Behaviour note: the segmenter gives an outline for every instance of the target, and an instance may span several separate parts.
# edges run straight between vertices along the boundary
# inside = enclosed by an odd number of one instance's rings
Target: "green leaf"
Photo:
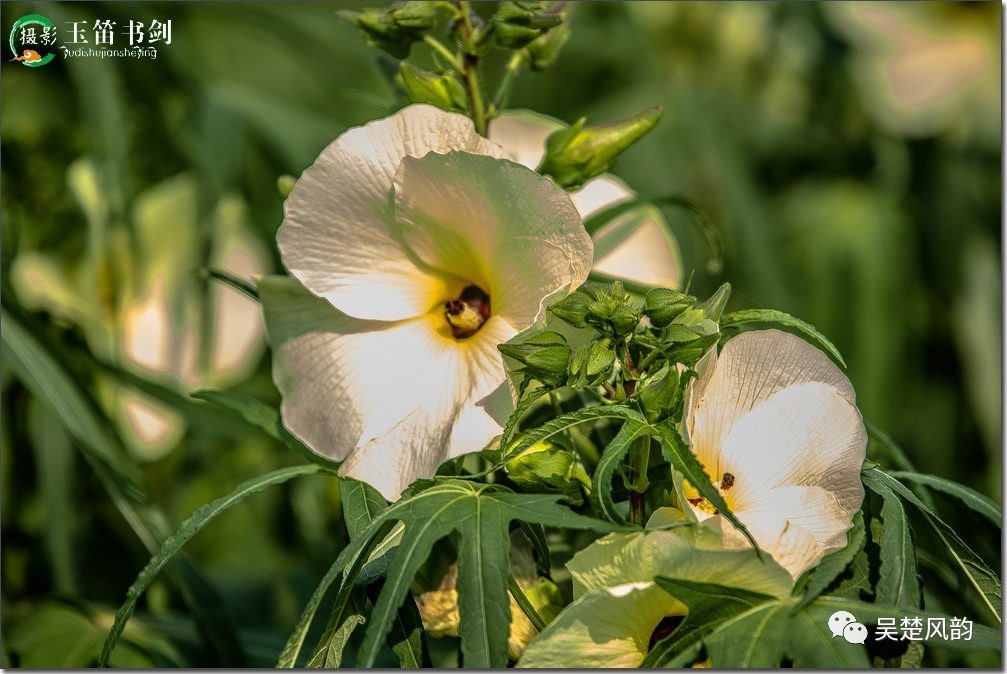
[[[348,611],[340,614],[333,613],[320,640],[306,664],[306,668],[324,668],[329,669],[341,667],[343,654],[349,640],[356,628],[366,622],[364,607],[365,601],[363,588],[358,588],[350,594],[347,606]]]
[[[882,486],[871,486],[872,490],[884,499],[880,514],[881,523],[880,558],[881,562],[879,578],[875,588],[876,601],[880,604],[904,608],[918,608],[920,604],[920,587],[917,571],[915,552],[910,529],[902,502],[889,488]]]
[[[71,438],[62,424],[50,423],[56,414],[40,398],[32,398],[28,413],[28,417],[38,474],[38,488],[42,495],[45,511],[45,547],[57,592],[74,594],[78,591],[75,574],[73,534],[74,523],[72,499],[74,492],[74,456]]]
[[[628,420],[605,449],[602,454],[592,479],[592,488],[590,496],[590,500],[597,513],[609,521],[619,524],[628,524],[627,520],[617,511],[616,506],[612,499],[611,490],[612,477],[619,466],[623,457],[629,450],[636,439],[648,436],[653,433],[653,429],[646,423],[634,420]]]
[[[862,512],[858,511],[854,516],[852,528],[847,533],[847,547],[826,554],[819,563],[803,577],[805,579],[803,595],[795,608],[799,611],[827,590],[836,578],[852,563],[854,558],[864,547],[866,540],[866,532]]]
[[[370,617],[356,665],[360,667],[372,667],[385,637],[392,628],[398,608],[408,593],[411,581],[437,541],[455,531],[459,532],[459,574],[457,583],[461,621],[461,649],[466,667],[506,667],[510,613],[507,591],[507,553],[510,544],[508,534],[509,522],[517,520],[561,527],[611,531],[616,528],[607,523],[579,515],[556,504],[559,496],[510,493],[491,485],[479,485],[463,480],[441,482],[393,505],[375,521],[374,525],[399,521],[405,526],[402,538],[389,565],[389,572]]]
[[[346,547],[339,554],[314,591],[285,645],[277,661],[277,668],[296,668],[297,659],[315,615],[324,597],[335,580],[345,573],[343,581],[339,587],[329,623],[337,625],[342,623],[347,607],[351,605],[351,597],[355,581],[368,559],[368,555],[389,535],[394,527],[394,522],[386,522],[380,517]]]
[[[781,311],[765,309],[753,309],[733,312],[720,317],[721,330],[730,328],[741,329],[763,325],[771,325],[794,333],[812,343],[823,351],[838,364],[845,369],[846,364],[837,348],[813,326],[806,322]]]
[[[510,416],[503,430],[501,438],[500,446],[504,454],[507,454],[507,448],[510,443],[514,432],[522,416],[543,396],[554,389],[545,386],[535,389],[525,395],[516,406],[514,411]]]
[[[505,458],[519,455],[537,443],[550,438],[580,424],[601,419],[614,419],[633,420],[645,423],[645,419],[636,411],[628,407],[616,405],[605,405],[585,408],[557,417],[534,429],[529,431],[512,447],[508,449]]]
[[[281,469],[244,482],[232,493],[198,509],[178,527],[174,533],[165,540],[157,554],[150,560],[128,591],[126,600],[117,612],[111,629],[107,637],[98,661],[98,667],[106,666],[112,650],[115,646],[140,596],[158,574],[185,543],[218,515],[251,494],[260,492],[270,486],[288,481],[294,477],[318,473],[322,469],[312,464]]]
[[[662,667],[684,650],[700,642],[704,636],[729,619],[762,603],[775,600],[772,596],[739,588],[721,586],[713,583],[691,581],[658,576],[655,580],[658,586],[686,605],[689,609],[685,618],[675,631],[654,645],[641,664],[639,668],[653,668]]]
[[[153,555],[170,532],[165,516],[150,500],[136,467],[129,461],[121,447],[107,429],[108,424],[72,378],[37,338],[24,328],[20,321],[6,310],[0,310],[0,341],[3,353],[3,361],[35,397],[45,402],[74,439],[112,501],[147,550]],[[179,588],[186,603],[192,610],[213,652],[221,664],[239,667],[245,658],[219,597],[183,557],[168,572],[171,579]]]
[[[342,478],[340,495],[344,521],[351,540],[358,538],[377,517],[388,508],[388,504],[382,495],[374,488],[368,484],[352,478]]]
[[[4,653],[15,657],[18,667],[32,669],[79,669],[93,667],[106,633],[106,622],[110,615],[81,604],[44,600],[38,603],[5,605],[4,622]],[[130,669],[160,667],[187,667],[186,662],[173,644],[158,632],[133,624],[126,632],[121,646],[113,656],[110,663],[113,667]]]
[[[892,477],[906,481],[915,482],[953,496],[962,501],[965,506],[987,518],[990,522],[999,527],[1002,520],[1002,510],[992,499],[968,487],[937,476],[905,471],[897,471],[889,473]]]
[[[656,425],[657,436],[661,441],[662,453],[672,466],[685,477],[696,490],[713,505],[715,509],[748,539],[757,553],[761,554],[760,548],[746,527],[730,510],[720,493],[713,485],[712,480],[699,460],[687,445],[676,427],[670,421]]]
[[[432,666],[426,646],[426,634],[423,628],[422,620],[415,602],[406,600],[398,611],[390,633],[388,637],[388,642],[393,652],[399,658],[400,668],[423,668]]]
[[[998,574],[994,571],[972,550],[964,542],[953,529],[942,520],[910,490],[897,480],[876,467],[862,472],[862,478],[865,485],[877,493],[887,488],[918,509],[946,548],[948,552],[977,592],[982,602],[1000,624],[1002,618],[999,609],[1002,603],[1002,585]]]
[[[204,389],[193,392],[191,397],[208,402],[218,407],[234,412],[249,424],[265,432],[268,436],[294,450],[307,460],[331,471],[338,469],[339,463],[315,453],[283,426],[279,411],[254,397],[243,394]]]

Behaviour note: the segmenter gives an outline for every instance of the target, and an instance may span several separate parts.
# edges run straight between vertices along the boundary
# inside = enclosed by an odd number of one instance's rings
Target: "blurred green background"
[[[159,47],[157,59],[57,59],[40,69],[2,63],[2,330],[2,599],[5,666],[82,666],[93,661],[115,609],[149,556],[150,546],[199,505],[229,492],[240,481],[300,459],[239,419],[213,412],[186,395],[199,387],[227,388],[276,403],[257,308],[233,291],[197,278],[193,271],[211,264],[244,276],[281,269],[273,238],[282,215],[277,176],[300,173],[337,134],[401,106],[374,49],[334,14],[343,5],[324,3],[8,3],[0,7],[5,32],[19,16],[37,12],[52,19],[64,40],[67,21],[115,20],[119,45],[128,21],[172,20],[172,44]],[[550,71],[519,78],[511,103],[565,120],[605,121],[660,104],[666,113],[654,131],[619,160],[614,171],[643,195],[678,194],[703,209],[724,242],[724,269],[710,274],[705,240],[681,212],[668,211],[700,297],[727,279],[735,286],[732,308],[772,307],[817,325],[844,353],[863,414],[898,441],[919,469],[963,482],[1001,501],[1001,272],[1000,5],[992,3],[597,3],[578,4],[572,15],[573,36]],[[345,541],[335,480],[303,478],[243,502],[186,546],[187,560],[155,581],[112,664],[271,665],[317,580]],[[979,540],[980,551],[998,553],[997,541]],[[414,48],[417,63],[430,63],[424,48]]]

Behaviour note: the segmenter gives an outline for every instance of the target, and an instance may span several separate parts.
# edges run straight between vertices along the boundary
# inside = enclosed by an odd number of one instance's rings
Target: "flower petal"
[[[683,264],[677,239],[670,232],[660,211],[653,206],[640,206],[615,218],[594,235],[595,246],[594,267],[598,271],[627,280],[654,286],[681,288]],[[545,143],[548,135],[565,126],[557,120],[524,110],[506,111],[490,124],[489,139],[504,148],[514,160],[531,169],[537,167],[545,153]],[[569,193],[576,207],[584,218],[604,208],[634,196],[625,183],[612,175],[606,174],[590,180],[579,190]]]
[[[545,154],[545,146],[547,137],[564,126],[559,120],[526,110],[508,110],[489,124],[488,139],[503,148],[513,160],[533,170],[537,168]]]
[[[587,278],[594,248],[568,195],[552,182],[513,162],[460,152],[404,159],[396,177],[395,216],[403,241],[422,263],[444,277],[450,274],[458,277],[458,290],[473,282],[489,294],[493,313],[505,319],[516,330],[524,330],[544,314],[544,299],[553,293],[580,285]]]
[[[448,458],[483,448],[500,430],[510,402],[503,362],[495,346],[514,334],[505,321],[490,319],[473,338],[455,342],[440,313],[398,322],[364,321],[340,314],[325,301],[311,295],[293,279],[266,277],[258,283],[274,355],[274,378],[283,397],[281,411],[285,425],[315,452],[344,462],[342,472],[372,484],[387,498],[396,499],[403,488],[417,478],[431,476],[438,465]]]
[[[528,645],[516,667],[523,668],[636,668],[647,654],[652,633],[666,615],[685,613],[685,607],[661,589],[649,583],[611,588],[596,589],[585,594],[569,606]]]
[[[729,340],[690,389],[686,414],[688,436],[698,457],[707,467],[716,463],[722,443],[737,420],[784,388],[809,382],[819,382],[833,387],[851,403],[855,405],[855,394],[849,381],[824,353],[796,336],[777,330],[744,332]]]
[[[766,490],[755,500],[736,510],[735,514],[744,522],[761,548],[765,550],[796,579],[805,570],[815,565],[830,551],[846,545],[846,533],[852,525],[850,511],[828,490],[814,486],[785,486]],[[724,533],[725,548],[750,548],[750,543],[731,525],[718,516]]]
[[[566,565],[572,576],[575,597],[594,589],[652,580],[658,574],[689,580],[721,583],[779,596],[789,591],[791,583],[787,573],[776,565],[764,563],[749,551],[722,549],[720,545],[709,547],[700,541],[707,537],[695,536],[704,525],[678,527],[674,530],[627,534],[611,534],[595,542],[574,556]]]
[[[425,105],[412,105],[391,116],[348,131],[331,143],[302,175],[285,204],[285,219],[276,239],[285,265],[308,289],[348,315],[364,319],[396,320],[418,316],[430,310],[445,294],[444,280],[420,272],[388,228],[391,221],[390,191],[396,171],[404,156],[421,157],[428,153],[461,150],[502,157],[503,151],[476,133],[469,118]]]
[[[833,386],[816,381],[784,388],[737,420],[723,442],[714,477],[729,471],[736,479],[730,493],[732,502],[739,510],[764,500],[768,490],[788,485],[803,485],[821,487],[834,494],[846,514],[847,528],[853,513],[860,507],[864,495],[860,473],[865,456],[866,434],[862,418],[856,407]]]

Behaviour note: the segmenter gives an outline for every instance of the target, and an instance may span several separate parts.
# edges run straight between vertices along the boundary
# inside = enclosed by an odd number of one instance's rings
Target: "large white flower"
[[[392,500],[414,479],[431,475],[443,460],[483,449],[501,429],[512,404],[505,365],[496,347],[543,318],[546,298],[582,284],[589,271],[594,247],[569,196],[552,182],[505,158],[507,153],[475,132],[469,118],[416,104],[392,116],[346,132],[327,147],[299,181],[287,200],[278,242],[284,264],[295,279],[265,278],[260,284],[270,340],[274,348],[274,378],[283,396],[283,422],[315,452],[343,462],[342,472],[368,482]]]
[[[616,217],[593,236],[595,247],[594,270],[619,278],[657,287],[681,288],[683,267],[677,239],[669,231],[660,210],[653,206],[647,205],[634,208]],[[489,125],[489,139],[500,145],[516,161],[532,169],[537,168],[544,155],[547,136],[564,126],[557,120],[525,110],[506,111]],[[589,181],[580,189],[570,194],[584,219],[609,206],[633,197],[634,193],[621,180],[610,174],[605,174]]]
[[[850,382],[822,352],[794,335],[774,330],[746,332],[728,341],[717,356],[713,351],[699,365],[701,376],[690,390],[685,419],[692,448],[720,490],[732,512],[746,525],[761,548],[769,552],[794,578],[819,562],[828,551],[843,547],[854,516],[864,498],[860,475],[866,448],[866,433]],[[726,521],[721,521],[725,547],[749,547],[745,538]],[[708,503],[693,492],[693,509],[701,519],[717,516]]]

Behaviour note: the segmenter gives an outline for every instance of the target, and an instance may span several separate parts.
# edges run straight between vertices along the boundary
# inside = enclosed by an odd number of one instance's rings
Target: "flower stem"
[[[514,81],[525,61],[526,52],[522,49],[514,52],[507,65],[491,107],[492,114],[497,114],[505,108],[509,100]]]
[[[470,113],[472,117],[476,132],[483,136],[487,136],[489,121],[481,90],[477,71],[479,60],[476,47],[475,31],[471,18],[471,12],[470,3],[463,0],[459,3],[460,13],[458,25],[463,47],[463,52],[461,60],[461,75],[469,103]]]
[[[429,35],[425,35],[423,41],[434,50],[434,52],[446,60],[451,67],[460,72],[462,69],[459,60],[456,55],[449,50],[437,39]]]

